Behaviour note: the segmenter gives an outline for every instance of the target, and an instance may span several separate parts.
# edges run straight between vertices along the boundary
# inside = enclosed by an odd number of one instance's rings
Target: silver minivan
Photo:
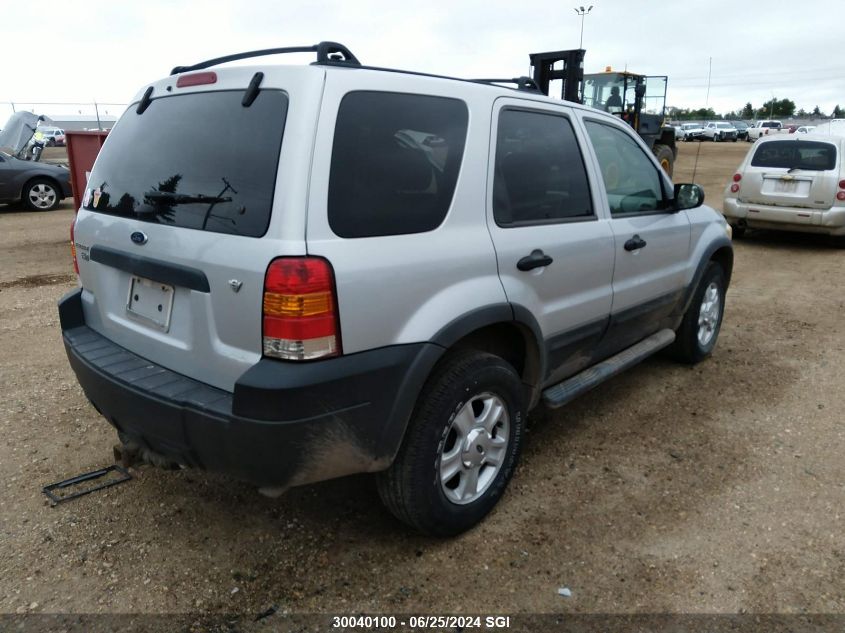
[[[175,463],[225,472],[275,495],[289,486],[360,472],[377,472],[379,493],[394,515],[425,533],[455,535],[480,521],[501,497],[518,461],[527,412],[536,405],[561,406],[598,383],[665,347],[686,363],[709,357],[718,338],[733,259],[727,224],[693,184],[673,185],[631,126],[606,113],[546,97],[520,79],[517,90],[486,81],[470,81],[362,66],[341,44],[324,44],[270,52],[317,52],[317,63],[301,66],[219,67],[222,62],[268,54],[263,50],[174,69],[172,75],[142,88],[107,138],[89,180],[71,233],[80,285],[60,303],[61,326],[69,361],[92,405],[116,428],[125,449],[155,463]]]

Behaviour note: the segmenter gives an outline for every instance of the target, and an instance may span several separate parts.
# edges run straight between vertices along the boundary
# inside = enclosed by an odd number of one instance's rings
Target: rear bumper
[[[767,205],[751,204],[741,202],[735,198],[725,198],[722,212],[730,224],[762,229],[786,230],[833,235],[845,235],[845,207],[832,207],[825,209],[814,209],[795,207],[778,207]]]
[[[297,364],[263,359],[240,377],[233,394],[201,383],[150,362],[113,343],[85,325],[79,289],[62,298],[59,307],[64,343],[71,366],[91,403],[123,435],[148,450],[184,465],[222,472],[259,486],[283,487],[387,468],[395,455],[421,386],[443,349],[431,343],[393,346],[328,360]]]

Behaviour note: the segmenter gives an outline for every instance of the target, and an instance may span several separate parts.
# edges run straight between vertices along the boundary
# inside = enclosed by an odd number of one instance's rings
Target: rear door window
[[[286,94],[278,90],[263,90],[249,107],[242,106],[243,90],[194,93],[154,99],[141,115],[133,103],[110,133],[89,179],[82,206],[87,210],[173,226],[254,237],[263,236],[269,224],[288,103]]]
[[[825,171],[833,169],[836,164],[836,147],[830,143],[811,141],[775,141],[762,144],[756,150],[751,163],[754,167],[795,169]]]
[[[333,142],[328,195],[328,219],[332,231],[340,237],[349,238],[418,233],[433,230],[442,223],[451,204],[463,156],[468,124],[468,111],[464,102],[456,99],[422,95],[367,91],[347,93],[340,104]]]

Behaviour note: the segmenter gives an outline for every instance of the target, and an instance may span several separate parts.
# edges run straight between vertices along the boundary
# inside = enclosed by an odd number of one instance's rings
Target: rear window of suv
[[[785,140],[783,141],[772,141],[763,144],[758,147],[752,159],[751,166],[758,167],[815,170],[820,171],[834,169],[836,162],[836,147],[830,143],[810,141],[801,141]]]
[[[249,107],[242,106],[243,90],[193,93],[154,99],[142,114],[137,114],[137,104],[132,105],[109,134],[89,180],[82,207],[87,210],[180,227],[260,238],[266,231],[269,223],[288,102],[286,94],[278,90],[263,90]]]
[[[347,93],[340,104],[333,141],[328,197],[328,219],[332,231],[340,237],[351,238],[418,233],[433,230],[442,223],[451,204],[463,155],[468,123],[468,111],[464,102],[456,99],[422,95],[367,91]]]

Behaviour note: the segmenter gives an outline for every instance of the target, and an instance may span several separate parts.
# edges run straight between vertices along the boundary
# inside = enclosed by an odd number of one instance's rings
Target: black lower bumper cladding
[[[127,439],[149,451],[183,465],[228,473],[236,478],[264,487],[286,487],[354,473],[381,470],[389,465],[397,451],[414,402],[431,367],[443,349],[433,344],[397,345],[321,361],[298,363],[263,359],[244,373],[230,392],[197,381],[149,361],[115,344],[85,325],[80,289],[61,299],[59,309],[65,347],[72,368],[92,405]]]

